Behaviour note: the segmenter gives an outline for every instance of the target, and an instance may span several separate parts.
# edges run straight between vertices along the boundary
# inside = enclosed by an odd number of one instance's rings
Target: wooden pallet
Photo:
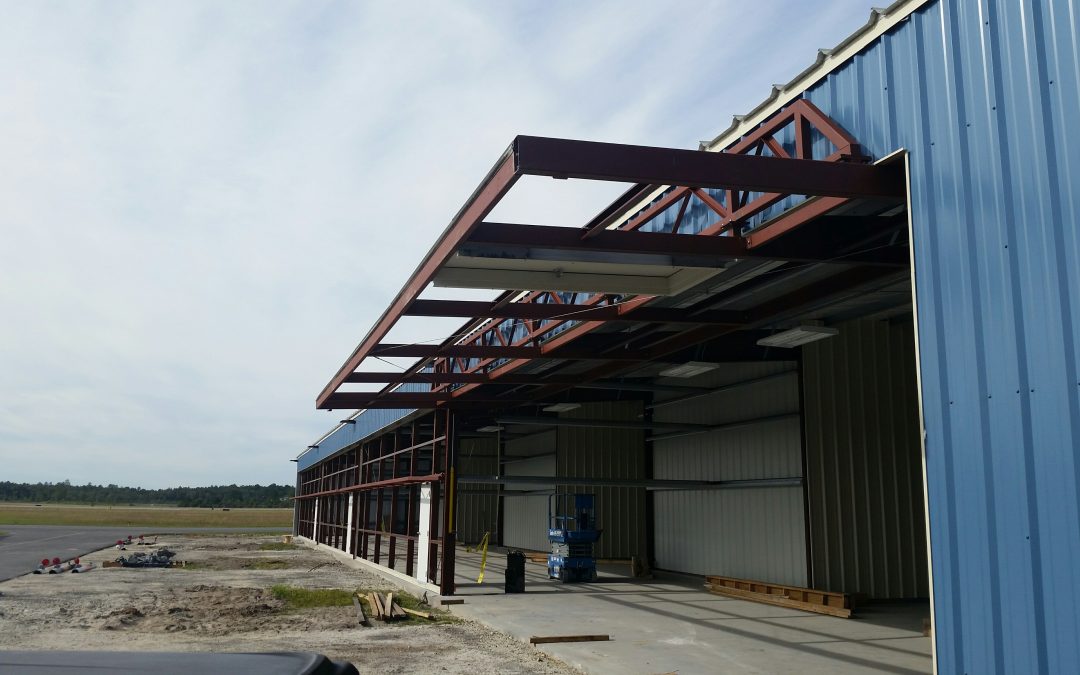
[[[853,607],[852,596],[845,594],[764,582],[717,576],[706,576],[706,587],[711,593],[829,615],[844,618],[850,618]]]

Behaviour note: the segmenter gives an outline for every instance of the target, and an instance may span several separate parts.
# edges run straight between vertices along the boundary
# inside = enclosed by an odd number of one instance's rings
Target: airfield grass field
[[[286,508],[239,508],[226,510],[205,508],[190,508],[159,506],[118,506],[54,504],[39,504],[0,502],[0,525],[39,525],[177,527],[208,528],[258,528],[273,527],[290,528],[293,510]]]

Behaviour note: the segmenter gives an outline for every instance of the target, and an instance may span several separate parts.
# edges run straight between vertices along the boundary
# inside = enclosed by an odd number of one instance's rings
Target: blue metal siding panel
[[[310,450],[298,458],[297,471],[305,470],[351,445],[415,412],[415,409],[371,409],[364,411],[354,419],[357,423],[342,425],[318,443],[318,447]]]
[[[943,0],[925,8],[807,92],[806,96],[860,139],[876,158],[903,147],[910,151],[912,215],[936,613],[938,661],[940,672],[992,673],[1080,672],[1080,574],[1080,461],[1080,383],[1076,337],[1080,332],[1080,165],[1080,66],[1077,6],[1068,0],[1033,3]]]

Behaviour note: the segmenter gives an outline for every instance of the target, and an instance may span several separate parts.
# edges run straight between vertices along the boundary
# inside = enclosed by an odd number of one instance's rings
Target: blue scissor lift
[[[580,582],[595,581],[597,576],[593,545],[603,532],[595,527],[594,494],[553,494],[549,496],[549,523],[548,538],[551,545],[551,551],[548,557],[548,577],[565,582]]]

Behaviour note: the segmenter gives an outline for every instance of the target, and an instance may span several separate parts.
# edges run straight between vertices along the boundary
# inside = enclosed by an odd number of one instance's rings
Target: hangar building
[[[1069,1],[907,0],[874,12],[867,24],[696,151],[519,136],[497,160],[409,280],[316,400],[319,408],[354,411],[298,457],[295,532],[453,594],[456,547],[489,537],[503,546],[545,550],[550,491],[594,493],[602,558],[638,558],[658,570],[750,579],[884,599],[931,599],[935,669],[951,673],[1080,673],[1080,456],[1080,159],[1080,20]],[[626,191],[587,223],[516,224],[489,221],[490,212],[520,179],[536,177],[625,183]],[[405,316],[461,317],[464,325],[439,344],[393,344],[383,338]],[[500,289],[491,302],[438,299],[432,287]],[[385,372],[375,357],[415,357],[404,372]]]

